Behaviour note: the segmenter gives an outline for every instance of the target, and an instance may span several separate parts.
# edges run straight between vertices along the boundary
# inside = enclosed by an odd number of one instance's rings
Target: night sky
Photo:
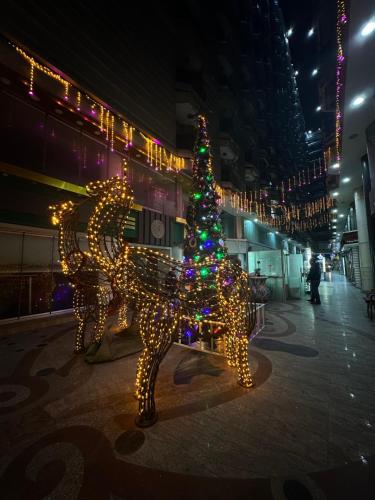
[[[321,126],[321,115],[315,110],[319,103],[318,78],[312,76],[312,72],[315,67],[319,67],[319,56],[318,33],[316,28],[317,12],[319,0],[279,0],[279,4],[283,12],[286,29],[293,27],[293,33],[289,40],[292,59],[294,66],[299,72],[297,79],[297,83],[306,124],[306,130],[310,129],[315,130]],[[325,0],[326,4],[324,8],[335,9],[335,0]],[[315,33],[309,38],[307,35],[311,27],[315,27]],[[334,23],[331,29],[335,30]]]

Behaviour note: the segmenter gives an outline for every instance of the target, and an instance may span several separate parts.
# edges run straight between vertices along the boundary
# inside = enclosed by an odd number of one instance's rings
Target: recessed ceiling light
[[[357,107],[361,106],[364,102],[365,101],[365,97],[362,95],[358,95],[353,99],[351,103],[353,107]]]
[[[312,72],[312,76],[316,76],[318,72],[318,68],[314,68]]]
[[[334,229],[337,229],[337,226],[335,225],[331,227]]]
[[[365,24],[361,31],[361,35],[364,37],[366,37],[370,35],[375,29],[375,22],[373,19]]]
[[[320,109],[322,109],[320,105],[318,107],[317,105],[316,111],[318,112],[322,110]]]
[[[258,222],[258,218],[256,218],[255,217],[254,222]]]
[[[344,177],[342,180],[343,183],[349,183],[351,179],[349,178],[351,177]]]
[[[331,222],[335,222],[333,223],[337,222],[337,219],[336,218],[331,220],[333,221]]]
[[[336,192],[332,193],[333,198],[334,197],[336,197],[340,194],[337,192]]]
[[[339,214],[339,215],[340,218],[344,218],[346,216],[343,214]]]
[[[332,209],[332,213],[336,213],[339,211],[336,209]]]
[[[299,75],[299,71],[297,70],[295,70],[294,75],[297,76]]]
[[[337,163],[334,163],[332,166],[332,168],[337,169],[341,166],[340,165],[337,161]]]
[[[307,36],[310,38],[314,33],[314,28],[311,28],[308,32]]]

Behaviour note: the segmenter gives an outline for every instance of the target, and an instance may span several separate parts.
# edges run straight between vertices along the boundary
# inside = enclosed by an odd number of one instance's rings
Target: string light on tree
[[[215,184],[212,167],[212,159],[210,151],[210,145],[208,137],[206,119],[202,116],[198,116],[198,126],[197,137],[194,150],[192,191],[188,208],[187,217],[187,237],[185,243],[184,252],[185,260],[201,261],[207,258],[216,258],[217,254],[222,255],[224,246],[222,231],[222,226],[219,212],[218,195]]]

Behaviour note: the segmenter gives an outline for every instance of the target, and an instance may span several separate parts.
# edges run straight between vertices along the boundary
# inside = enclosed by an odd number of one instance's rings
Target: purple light
[[[209,315],[211,313],[211,309],[207,307],[203,309],[202,308],[202,313],[206,315]]]
[[[186,277],[190,278],[194,276],[194,274],[195,274],[193,269],[189,268],[191,269],[187,269],[185,272]]]
[[[161,146],[161,142],[157,139],[154,139],[154,143],[160,146]]]
[[[31,90],[27,93],[30,95],[34,95],[34,94],[32,90]]]
[[[66,94],[64,97],[64,100],[68,101],[66,100],[68,100],[68,96]]]
[[[225,279],[223,284],[225,285],[223,286],[228,286],[232,284],[233,282],[233,278],[230,277]]]

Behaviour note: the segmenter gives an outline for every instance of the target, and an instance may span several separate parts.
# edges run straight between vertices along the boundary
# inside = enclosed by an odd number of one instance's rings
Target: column
[[[362,291],[368,291],[374,288],[373,271],[371,255],[370,250],[368,228],[366,208],[362,187],[354,191],[354,197],[356,213],[358,236],[359,248],[360,268],[362,287]]]

